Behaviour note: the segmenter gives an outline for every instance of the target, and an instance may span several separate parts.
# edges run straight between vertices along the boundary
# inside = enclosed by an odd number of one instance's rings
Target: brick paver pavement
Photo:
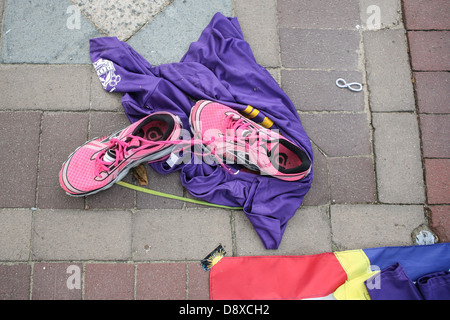
[[[427,221],[443,241],[450,240],[449,160],[449,49],[448,1],[438,0],[426,7],[422,1],[350,0],[331,0],[326,3],[303,0],[197,0],[154,1],[156,7],[143,9],[138,1],[124,0],[118,8],[100,1],[26,1],[0,0],[0,136],[0,164],[0,299],[186,299],[209,300],[209,275],[198,262],[221,242],[229,256],[258,255],[300,255],[369,247],[412,244],[411,231]],[[121,94],[104,92],[90,63],[88,39],[104,35],[116,35],[125,40],[154,65],[178,61],[217,11],[237,18],[258,62],[268,70],[294,102],[301,120],[312,141],[314,154],[314,182],[301,207],[290,221],[278,250],[266,250],[243,212],[213,208],[150,196],[117,186],[88,198],[69,198],[59,186],[58,175],[61,164],[74,149],[90,138],[109,133],[129,124],[120,103]],[[147,168],[151,189],[192,198],[182,187],[177,173],[162,177]],[[335,86],[337,77],[362,83],[364,89],[357,93]],[[373,5],[378,7],[381,16],[376,16]],[[135,183],[130,174],[124,181]]]
[[[424,160],[425,180],[427,187],[427,207],[430,224],[442,241],[450,241],[450,186],[449,182],[450,172],[450,99],[450,22],[448,18],[450,11],[450,2],[442,0],[436,0],[427,2],[414,0],[412,1],[404,1],[404,11],[405,25],[407,30],[410,49],[412,70],[415,81],[415,88],[422,144],[422,153]]]

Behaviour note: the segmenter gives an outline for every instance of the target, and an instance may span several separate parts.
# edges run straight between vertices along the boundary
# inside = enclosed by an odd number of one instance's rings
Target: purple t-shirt
[[[262,122],[266,116],[275,123],[271,129],[278,129],[282,135],[299,145],[305,150],[312,161],[313,155],[309,139],[302,126],[295,108],[291,101],[265,68],[257,64],[249,45],[244,39],[237,18],[228,18],[217,12],[197,41],[192,43],[180,62],[153,66],[125,42],[120,41],[114,37],[90,39],[90,52],[92,60],[105,90],[124,93],[122,100],[124,110],[130,121],[134,122],[151,113],[158,111],[169,111],[179,116],[185,129],[190,130],[188,118],[192,107],[196,101],[204,99],[219,102],[239,111],[243,111],[250,105],[261,111],[253,121]],[[204,163],[184,163],[171,167],[164,161],[151,164],[152,168],[162,175],[179,170],[182,185],[194,196],[210,202],[228,206],[242,207],[263,243],[266,249],[277,249],[280,243],[288,221],[300,206],[311,185],[313,175],[312,171],[306,178],[296,182],[283,181],[269,176],[257,175],[241,170],[237,175],[231,175],[218,165]]]

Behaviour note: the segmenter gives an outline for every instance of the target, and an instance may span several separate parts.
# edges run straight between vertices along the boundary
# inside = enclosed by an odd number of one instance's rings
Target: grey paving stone
[[[425,201],[424,194],[424,187],[419,135],[416,115],[408,113],[373,113],[372,118],[374,128],[375,156],[379,201],[386,203],[422,203]]]
[[[111,134],[130,125],[130,123],[125,113],[121,112],[91,112],[89,115],[89,131],[88,138],[91,139],[106,136]]]
[[[312,114],[306,113],[302,113],[300,117],[302,124],[312,141],[328,156],[336,157],[341,156],[368,155],[371,153],[371,146],[368,121],[366,113],[349,114],[351,113],[316,113]]]
[[[176,0],[166,9],[141,29],[127,42],[148,61],[153,65],[158,65],[166,63],[179,62],[188,49],[191,42],[197,41],[201,33],[208,24],[215,13],[220,12],[226,16],[232,16],[232,9],[231,0]]]
[[[2,138],[0,142],[0,147],[2,151],[0,154],[0,187],[3,191],[0,196],[0,207],[19,207],[26,208],[34,207],[36,203],[36,188],[39,142],[39,135],[41,116],[41,112],[0,112],[0,134]]]
[[[359,23],[359,2],[352,0],[330,0],[325,2],[321,1],[295,0],[279,0],[278,5],[280,27],[293,27],[307,29],[335,29],[339,28],[354,29]]]
[[[38,260],[88,260],[92,259],[99,260],[129,260],[131,256],[131,212],[123,211],[61,210],[37,210],[34,214],[33,235],[33,259]]]
[[[282,70],[282,88],[293,102],[297,109],[304,111],[364,111],[364,92],[354,92],[347,89],[337,87],[336,80],[342,78],[348,83],[354,82],[363,83],[363,77],[361,72],[353,71],[325,71],[303,70]]]
[[[360,11],[361,25],[365,28],[374,30],[382,28],[388,28],[403,27],[401,9],[401,5],[400,0],[360,0]],[[379,21],[375,20],[379,17]]]
[[[232,245],[230,219],[230,211],[221,209],[206,209],[202,210],[192,209],[185,210],[175,209],[163,209],[161,210],[140,210],[134,214],[133,227],[133,256],[135,261],[146,260],[201,260],[219,244],[222,244],[227,252],[232,252]]]
[[[321,205],[330,203],[330,194],[328,178],[328,173],[327,158],[313,143],[313,181],[310,189],[304,198],[303,205],[308,206]]]
[[[301,207],[296,213],[288,222],[281,244],[277,250],[266,250],[250,222],[243,212],[235,212],[235,221],[236,239],[237,255],[241,256],[250,255],[294,255],[313,254],[331,251],[331,239],[329,219],[326,207]]]
[[[104,90],[95,71],[92,69],[91,81],[90,90],[90,110],[109,111],[124,111],[121,103],[121,99],[123,94],[119,92],[114,92],[110,93]]]
[[[360,43],[360,36],[359,32],[350,30],[328,30],[280,28],[281,59],[283,67],[321,69],[358,70],[358,59]]]
[[[2,93],[2,98],[0,101],[0,108],[16,110],[20,109],[33,110],[37,109],[46,110],[89,110],[89,86],[91,75],[90,66],[77,66],[59,65],[55,66],[39,65],[0,65],[0,73],[2,76],[0,79],[0,90]]]
[[[256,60],[260,64],[265,67],[276,67],[280,66],[280,50],[278,34],[278,25],[276,0],[234,0],[234,12],[239,21],[245,40],[249,43]]]
[[[0,0],[0,30],[2,30],[3,20],[4,9],[5,1],[7,0]],[[0,50],[1,48],[1,41],[3,34],[4,33],[0,32]]]
[[[91,0],[71,0],[83,13],[91,21],[104,33],[109,36],[115,36],[122,40],[124,40],[130,37],[150,20],[167,7],[173,0],[153,0],[149,3],[148,1],[124,0],[118,2]]]
[[[0,57],[0,61],[4,63],[90,63],[89,52],[89,39],[102,36],[95,28],[79,11],[74,10],[72,3],[68,0],[59,1],[47,0],[34,1],[18,0],[16,1],[7,1],[4,16],[4,33],[2,39],[2,49]]]
[[[364,32],[364,42],[368,88],[370,92],[369,98],[372,111],[415,111],[415,103],[411,78],[411,74],[407,49],[406,38],[403,29],[394,30],[386,29],[377,31],[368,31]]]
[[[144,187],[161,192],[177,196],[183,196],[183,187],[181,184],[178,171],[167,175],[162,175],[153,170],[153,169],[146,164],[147,171],[147,175],[149,182],[148,186]],[[136,207],[139,209],[179,209],[183,208],[184,202],[172,199],[148,194],[141,192],[137,192],[136,197]]]
[[[42,122],[42,132],[39,169],[38,192],[38,208],[84,208],[84,198],[76,198],[66,195],[59,182],[59,173],[63,163],[71,153],[75,151],[80,146],[85,143],[87,139],[88,119],[88,113],[83,113],[49,112],[44,114]]]
[[[412,230],[424,222],[424,211],[423,206],[419,205],[331,205],[331,216],[332,240],[338,250],[360,249],[385,246],[397,246],[412,245],[411,234]]]
[[[195,203],[190,202],[186,202],[185,205],[186,208],[209,208],[209,206],[207,205]],[[189,199],[195,199],[193,200],[203,201],[203,200],[194,196],[186,189],[184,189],[183,196]]]
[[[31,234],[31,210],[25,210],[21,209],[17,210],[9,209],[0,209],[0,260],[5,261],[26,261],[29,259]]]
[[[281,68],[266,68],[266,69],[271,75],[281,88]]]
[[[348,158],[328,158],[330,186],[332,203],[373,203],[376,199],[376,187],[374,165],[371,157],[352,157]]]
[[[135,194],[134,190],[124,187],[118,185],[114,185],[107,190],[103,190],[100,192],[86,197],[86,208],[91,209],[129,209],[135,207]],[[130,173],[121,180],[128,183],[133,183],[132,177]]]

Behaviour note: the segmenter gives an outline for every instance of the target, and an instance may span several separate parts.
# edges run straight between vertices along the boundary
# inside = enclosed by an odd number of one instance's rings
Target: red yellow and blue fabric
[[[450,243],[439,243],[434,245],[384,247],[323,253],[314,255],[290,256],[259,256],[225,257],[210,270],[210,298],[214,300],[242,300],[313,299],[330,297],[340,300],[369,300],[370,298],[364,282],[379,271],[393,264],[398,263],[402,266],[409,277],[415,282],[421,275],[444,270],[450,270]]]

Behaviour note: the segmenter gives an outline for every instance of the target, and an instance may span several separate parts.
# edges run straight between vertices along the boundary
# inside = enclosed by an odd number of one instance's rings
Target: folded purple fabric
[[[425,300],[450,300],[450,271],[443,271],[429,274],[423,276],[418,279],[416,284]]]
[[[415,285],[408,276],[400,264],[396,263],[382,270],[376,276],[380,277],[379,286],[372,286],[367,284],[372,283],[372,278],[366,281],[365,284],[371,299],[374,300],[423,300],[423,298]]]

